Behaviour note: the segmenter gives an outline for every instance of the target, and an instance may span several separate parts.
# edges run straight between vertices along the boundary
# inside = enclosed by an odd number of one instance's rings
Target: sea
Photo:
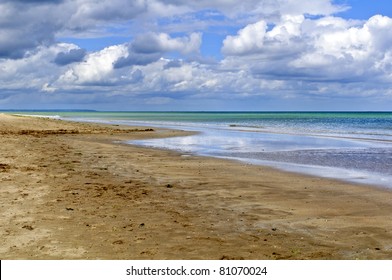
[[[75,121],[93,122],[128,125],[133,126],[138,125],[159,128],[170,128],[198,132],[190,136],[166,138],[162,139],[130,140],[128,144],[155,148],[175,150],[185,155],[197,155],[224,158],[244,162],[248,164],[269,166],[282,170],[370,185],[377,187],[392,189],[392,112],[107,112],[85,111],[66,111],[44,112],[31,111],[27,112],[12,112],[27,115],[45,116]]]

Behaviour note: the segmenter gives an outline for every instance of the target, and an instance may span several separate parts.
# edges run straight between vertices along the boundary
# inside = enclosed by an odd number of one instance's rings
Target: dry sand
[[[392,192],[374,187],[354,185],[337,181],[283,172],[264,167],[204,157],[186,156],[174,152],[137,147],[116,142],[122,140],[172,136],[186,133],[162,129],[151,131],[140,128],[74,123],[56,120],[13,116],[0,114],[0,214],[0,259],[392,259]]]

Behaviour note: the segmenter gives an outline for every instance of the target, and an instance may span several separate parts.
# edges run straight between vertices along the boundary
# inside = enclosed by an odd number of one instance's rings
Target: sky
[[[305,0],[201,0],[197,1],[179,0],[0,0],[0,109],[87,109],[117,111],[172,111],[319,111],[392,111],[392,6],[388,0]]]

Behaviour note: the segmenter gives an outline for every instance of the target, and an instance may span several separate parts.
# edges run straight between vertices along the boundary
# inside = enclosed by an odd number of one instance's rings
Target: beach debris
[[[144,227],[145,225],[145,223],[142,223],[138,226],[140,227]]]
[[[9,170],[10,169],[10,165],[6,164],[0,164],[0,172],[5,172]]]
[[[56,130],[20,130],[18,134],[23,135],[30,135],[34,136],[47,135],[66,134],[78,134],[80,133],[79,130],[75,130],[60,129]]]
[[[236,257],[225,255],[224,255],[220,257],[220,260],[244,260],[244,258],[242,257]]]
[[[67,207],[66,210],[69,211],[74,211],[74,209],[69,207]]]
[[[170,184],[168,184],[167,183],[166,188],[173,188],[174,186]]]
[[[129,224],[122,227],[124,228],[122,229],[131,228],[133,227],[133,224]]]
[[[31,230],[35,229],[30,225],[26,225],[21,228],[23,228],[31,231]]]
[[[96,134],[109,133],[112,135],[116,133],[123,133],[146,132],[151,132],[155,130],[151,128],[142,129],[136,128],[132,129],[110,128],[106,128],[102,128],[88,129],[24,129],[13,131],[15,130],[0,131],[0,135],[23,135],[39,137],[44,136],[54,135],[77,134]]]
[[[112,244],[116,245],[120,245],[125,243],[121,240],[116,240],[118,241],[114,241]]]

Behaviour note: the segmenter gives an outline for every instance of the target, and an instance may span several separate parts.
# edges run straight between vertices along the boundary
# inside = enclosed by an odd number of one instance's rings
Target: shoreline
[[[150,149],[118,142],[135,139],[183,135],[188,132],[165,129],[132,128],[123,126],[68,122],[60,120],[20,117],[0,114],[1,151],[3,155],[0,164],[1,213],[4,218],[1,223],[0,259],[392,259],[392,222],[390,215],[392,208],[392,191],[276,170],[272,168],[250,165],[229,160],[197,156],[185,156],[173,151]]]
[[[202,148],[196,143],[203,143],[203,140],[210,143],[214,137],[226,138],[216,132],[221,130],[190,127],[186,126],[182,127],[169,126],[169,129],[177,129],[181,128],[195,133],[192,135],[185,135],[196,137],[176,141],[175,139],[161,139],[157,142],[156,140],[145,139],[137,141],[128,141],[128,144],[154,148],[171,150],[180,153],[187,153],[192,155],[210,157],[231,160],[245,164],[252,164],[260,166],[268,167],[285,172],[289,172],[303,175],[319,177],[367,186],[373,186],[379,188],[392,190],[392,174],[382,174],[382,171],[378,171],[358,168],[353,168],[346,166],[334,166],[330,164],[320,165],[305,159],[306,160],[296,162],[288,160],[274,160],[274,158],[266,158],[255,156],[256,153],[249,157],[246,152],[242,154],[230,153],[223,149],[216,153],[216,147],[211,150],[206,149],[204,144]],[[335,137],[324,135],[283,133],[281,132],[272,132],[258,131],[263,135],[260,137],[269,137],[278,135],[293,136],[300,138],[309,138],[328,139],[355,141],[360,140],[366,143],[372,143],[369,139]],[[308,148],[298,149],[304,151],[323,151],[323,147],[310,147]],[[278,147],[277,151],[271,150],[270,154],[282,152],[286,152],[286,159],[291,152],[295,152],[295,150],[284,150],[280,151]],[[194,143],[192,145],[183,145],[182,141]],[[229,140],[234,131],[229,131],[230,134],[226,135]],[[359,144],[362,149],[368,149],[363,143]],[[383,143],[384,141],[378,141],[374,140],[373,143]],[[225,145],[224,141],[220,143],[218,138],[218,143]],[[165,128],[163,126],[152,126],[157,127]],[[214,148],[214,144],[208,144]],[[328,148],[332,151],[335,148]]]

